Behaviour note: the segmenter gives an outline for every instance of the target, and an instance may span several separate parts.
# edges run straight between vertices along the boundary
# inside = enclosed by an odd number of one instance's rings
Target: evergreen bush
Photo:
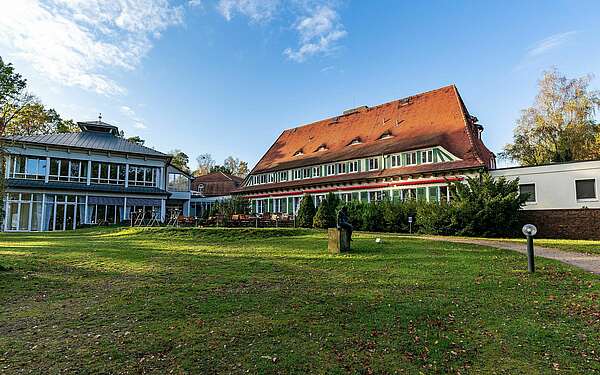
[[[309,194],[305,194],[302,198],[299,209],[298,207],[297,219],[296,223],[298,227],[306,228],[310,228],[313,226],[313,222],[315,214],[315,208],[314,204],[313,199]]]
[[[339,198],[334,194],[330,192],[320,204],[316,213],[313,220],[313,227],[318,228],[324,229],[336,227],[337,223],[337,216],[338,208],[341,202]]]

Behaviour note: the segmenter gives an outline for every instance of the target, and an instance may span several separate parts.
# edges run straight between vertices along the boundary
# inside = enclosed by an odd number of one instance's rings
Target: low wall
[[[600,209],[556,209],[554,210],[525,210],[521,211],[523,224],[528,223],[534,224],[538,229],[538,233],[535,237],[542,238],[575,239],[592,239],[596,240],[600,239]]]

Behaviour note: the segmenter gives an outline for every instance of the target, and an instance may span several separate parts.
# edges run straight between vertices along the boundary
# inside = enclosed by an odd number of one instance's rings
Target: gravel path
[[[557,260],[575,266],[592,273],[600,275],[600,255],[595,255],[573,252],[569,252],[553,248],[536,246],[534,247],[535,257],[542,257]],[[417,237],[432,240],[472,244],[492,247],[516,251],[525,254],[527,253],[525,244],[491,240],[447,237],[441,236],[427,236],[423,237]]]

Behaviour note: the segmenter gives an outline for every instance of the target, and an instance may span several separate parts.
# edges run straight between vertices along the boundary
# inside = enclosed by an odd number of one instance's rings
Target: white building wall
[[[530,167],[518,167],[493,170],[490,173],[495,177],[499,177],[503,176],[511,180],[519,177],[520,184],[527,184],[531,183],[535,184],[536,196],[536,202],[526,203],[525,210],[559,209],[600,208],[600,202],[597,197],[600,191],[600,161],[587,161],[585,162],[579,162],[555,164]],[[595,179],[596,195],[596,199],[577,200],[576,195],[576,185],[575,181],[582,179]]]

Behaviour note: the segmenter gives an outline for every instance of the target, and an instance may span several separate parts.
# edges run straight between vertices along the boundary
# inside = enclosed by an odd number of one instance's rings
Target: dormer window
[[[348,144],[349,146],[361,144],[362,142],[360,138],[358,137],[356,138],[355,138]]]
[[[297,151],[293,154],[294,157],[301,156],[304,154],[302,149],[301,149]]]
[[[325,144],[321,144],[315,151],[315,152],[319,152],[328,150],[327,146]]]
[[[383,140],[392,138],[393,136],[389,130],[387,131],[384,132],[384,133],[380,135],[379,140]]]

